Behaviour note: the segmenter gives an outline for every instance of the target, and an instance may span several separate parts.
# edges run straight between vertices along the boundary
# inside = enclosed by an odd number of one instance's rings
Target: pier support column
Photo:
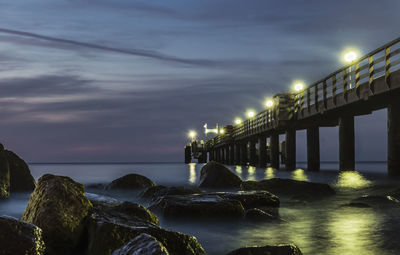
[[[388,118],[387,120],[388,130],[388,176],[400,176],[400,103],[396,102],[392,102],[394,103],[389,104],[387,110],[388,108]]]
[[[339,152],[340,170],[355,170],[355,148],[354,125],[354,116],[344,116],[339,118]]]
[[[186,164],[191,163],[191,146],[187,145],[186,147],[185,145],[185,162]]]
[[[234,159],[234,163],[235,165],[239,165],[241,164],[240,159],[240,148],[241,148],[239,143],[235,143],[234,146],[235,154]]]
[[[221,161],[221,153],[219,152],[221,152],[220,149],[221,148],[216,148],[216,161],[220,163]]]
[[[241,146],[240,153],[241,153],[240,158],[241,165],[246,165],[247,163],[247,144],[248,143],[244,142],[243,143],[239,145]]]
[[[270,153],[271,167],[277,169],[279,169],[280,164],[279,163],[279,136],[276,132],[276,134],[272,134],[270,138]]]
[[[296,168],[296,130],[293,128],[289,128],[286,132],[286,160],[285,162],[286,166],[286,170],[295,170]]]
[[[318,126],[314,126],[307,129],[307,161],[308,167],[306,168],[310,171],[319,171],[320,169],[320,153],[319,132],[319,128]]]
[[[232,144],[230,145],[229,146],[229,165],[234,165],[235,163],[235,158],[234,145]]]
[[[226,148],[224,145],[221,149],[222,153],[222,159],[221,163],[225,164],[226,162]]]
[[[267,160],[266,143],[266,136],[264,135],[260,135],[258,139],[259,147],[259,157],[258,166],[262,168],[266,167]]]
[[[250,146],[249,149],[250,159],[249,157],[249,162],[251,166],[256,166],[256,141],[254,138],[250,140],[249,145]]]

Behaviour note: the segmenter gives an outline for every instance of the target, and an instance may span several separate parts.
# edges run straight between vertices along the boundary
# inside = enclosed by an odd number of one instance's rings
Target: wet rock
[[[6,157],[9,164],[10,174],[10,188],[11,192],[18,191],[33,191],[36,185],[36,181],[31,174],[30,170],[26,162],[13,152],[8,150],[5,150]]]
[[[240,201],[244,208],[247,209],[253,208],[274,207],[279,207],[280,203],[279,198],[273,194],[267,191],[241,191],[237,192],[220,192],[212,193],[218,195],[226,199],[232,199]]]
[[[95,207],[87,222],[89,237],[88,255],[108,255],[128,242],[133,239],[144,233],[152,236],[158,240],[162,245],[166,247],[170,254],[195,255],[205,255],[205,252],[195,237],[176,232],[170,231],[163,229],[158,226],[158,219],[147,211],[142,206],[136,207],[131,204],[133,203],[126,204],[126,202],[119,205],[114,205],[110,206],[109,204],[94,203]]]
[[[257,208],[253,208],[246,211],[244,217],[245,220],[254,221],[268,221],[274,220],[278,219],[274,216],[264,211]]]
[[[214,194],[192,194],[190,195],[169,195],[161,197],[153,202],[149,209],[158,212],[162,213],[163,216],[183,219],[184,218],[237,218],[242,217],[244,213],[244,209],[240,201],[234,199],[222,198],[221,196]]]
[[[167,250],[164,246],[163,244],[153,237],[147,234],[141,234],[132,240],[119,249],[113,252],[112,255],[169,255],[168,251]]]
[[[378,209],[380,208],[393,207],[399,207],[400,205],[400,201],[395,198],[391,196],[377,195],[367,195],[360,197],[353,200],[348,204],[345,205],[347,206],[363,208],[367,208],[370,207]]]
[[[146,177],[138,174],[128,174],[111,182],[106,188],[108,190],[122,189],[125,190],[133,190],[142,189],[154,186],[156,184]]]
[[[204,188],[238,188],[242,182],[241,178],[232,172],[222,164],[212,161],[203,166],[201,171],[199,187]]]
[[[300,181],[288,179],[273,178],[273,179],[258,181],[247,181],[243,182],[241,186],[242,190],[266,190],[270,192],[285,195],[290,195],[295,197],[296,199],[309,200],[315,199],[328,196],[336,194],[335,192],[328,184],[308,182],[306,181]]]
[[[83,185],[74,181],[68,177],[57,176],[46,174],[40,178],[36,187],[31,195],[26,209],[21,219],[40,227],[43,231],[43,235],[47,248],[47,254],[73,254],[76,249],[78,249],[84,237],[85,231],[84,226],[84,221],[89,212],[92,208],[90,201],[85,197]]]
[[[6,216],[0,216],[0,248],[1,246],[0,254],[5,255],[15,255],[19,254],[24,255],[43,255],[45,251],[45,245],[42,238],[42,230],[36,226],[25,222],[20,221],[14,218]]]
[[[171,187],[159,190],[160,191],[155,192],[154,197],[155,198],[163,196],[172,195],[183,195],[196,194],[200,194],[204,193],[198,188],[194,187],[188,187],[181,186],[177,187]]]
[[[132,225],[136,226],[139,225],[143,225],[145,226],[150,225],[159,226],[159,219],[153,213],[143,206],[138,204],[124,201],[120,201],[116,199],[109,197],[88,193],[86,195],[94,207],[92,213],[92,217],[96,218],[107,219],[114,219],[122,224]]]
[[[302,255],[301,251],[300,250],[296,245],[290,244],[283,244],[285,245],[269,246],[255,247],[251,247],[241,248],[230,252],[226,255]]]
[[[150,187],[143,191],[140,195],[141,198],[144,199],[152,199],[158,191],[160,191],[165,189],[168,188],[162,185],[156,185],[151,187]]]
[[[0,199],[5,199],[9,197],[10,193],[10,171],[6,153],[2,144],[0,144]]]

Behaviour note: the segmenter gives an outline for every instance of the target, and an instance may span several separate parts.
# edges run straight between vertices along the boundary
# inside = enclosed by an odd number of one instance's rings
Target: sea
[[[193,219],[189,221],[164,219],[160,216],[161,226],[167,229],[181,232],[195,236],[209,255],[223,255],[234,249],[247,246],[257,246],[290,243],[296,244],[304,254],[327,254],[358,255],[377,254],[381,255],[400,254],[400,207],[362,208],[343,206],[356,198],[366,195],[389,195],[392,191],[400,188],[400,180],[387,177],[387,171],[386,162],[357,162],[356,171],[338,172],[338,162],[321,162],[321,169],[327,169],[316,172],[305,171],[306,163],[298,161],[296,170],[292,171],[278,170],[271,168],[258,168],[250,166],[227,166],[244,180],[259,180],[275,178],[285,178],[330,184],[338,192],[335,196],[311,202],[297,201],[290,198],[281,197],[280,216],[283,220],[279,222],[252,223],[238,220],[234,221],[197,220]],[[68,176],[87,186],[91,184],[106,184],[124,175],[131,173],[141,174],[153,180],[156,184],[168,186],[196,186],[199,180],[200,172],[203,164],[163,163],[148,163],[56,164],[30,163],[29,165],[33,176],[37,179],[47,173],[58,175]],[[13,193],[8,200],[0,201],[0,215],[7,215],[20,218],[26,207],[30,193]],[[141,203],[138,192],[122,192],[108,191],[98,188],[87,188],[86,192],[105,195],[128,201]]]

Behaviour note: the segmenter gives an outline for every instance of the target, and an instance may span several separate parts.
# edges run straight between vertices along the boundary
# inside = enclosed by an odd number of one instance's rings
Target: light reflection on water
[[[276,170],[271,168],[261,168],[234,166],[229,168],[244,180],[258,180],[274,178],[287,178],[326,183],[330,184],[336,188],[337,195],[320,201],[305,203],[297,203],[281,196],[280,216],[287,222],[279,223],[263,223],[251,224],[238,221],[232,222],[178,222],[162,220],[162,227],[191,234],[197,237],[199,241],[210,255],[225,254],[230,250],[249,245],[260,245],[282,243],[294,243],[298,245],[304,254],[347,254],[351,255],[364,254],[400,254],[400,243],[396,242],[400,225],[400,212],[393,210],[377,211],[370,208],[352,208],[340,206],[349,202],[353,199],[373,190],[374,185],[384,186],[400,184],[387,178],[384,165],[375,164],[376,168],[380,173],[339,172],[326,171],[310,172],[300,169],[293,171]],[[76,165],[31,165],[32,173],[36,179],[45,173],[50,173],[69,176],[82,183],[105,183],[129,173],[138,173],[148,177],[158,184],[169,186],[195,185],[198,181],[202,164],[192,164],[188,165],[177,163],[175,164],[110,164]],[[13,194],[9,200],[0,202],[0,213],[20,217],[29,198],[29,194]],[[130,194],[120,194],[120,197],[132,201],[139,200]],[[365,166],[372,168],[369,164]]]

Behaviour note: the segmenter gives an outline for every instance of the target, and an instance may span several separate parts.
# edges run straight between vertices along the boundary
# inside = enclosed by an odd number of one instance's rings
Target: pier
[[[298,86],[295,92],[291,92],[276,94],[267,105],[265,110],[257,114],[249,114],[248,120],[240,121],[230,128],[226,128],[215,137],[204,141],[193,140],[185,148],[185,162],[189,163],[194,157],[200,162],[212,160],[231,165],[249,165],[263,167],[269,166],[278,169],[283,161],[287,170],[296,170],[296,130],[307,130],[307,167],[309,171],[320,171],[320,141],[319,128],[339,126],[339,170],[355,170],[355,139],[354,120],[355,116],[366,115],[380,109],[387,108],[387,117],[388,153],[387,157],[388,171],[389,176],[400,176],[400,38],[397,39],[353,61],[349,64],[307,87]],[[285,134],[285,141],[279,141],[280,134]]]

